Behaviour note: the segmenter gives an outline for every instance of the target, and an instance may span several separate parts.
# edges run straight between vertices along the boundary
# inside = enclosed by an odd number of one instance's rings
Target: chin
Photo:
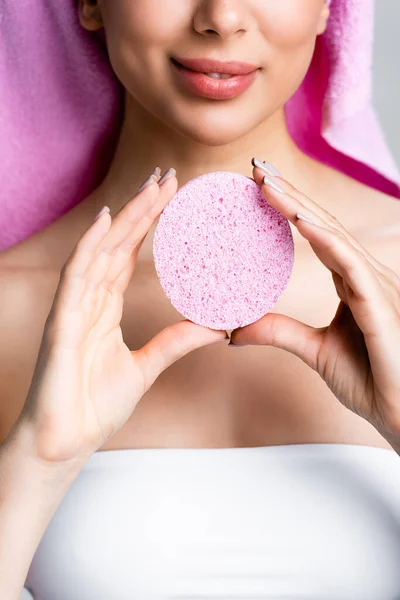
[[[190,129],[192,130],[182,131],[183,135],[200,144],[208,146],[224,146],[232,143],[247,133],[247,131],[236,132],[231,130],[229,131],[201,129]]]
[[[169,114],[168,124],[170,127],[186,137],[202,145],[215,146],[222,146],[232,143],[248,134],[258,124],[245,118],[245,115],[250,113],[243,109],[242,114],[242,118],[239,120],[235,114],[229,115],[229,110],[225,110],[223,117],[217,119],[206,116],[202,117],[201,111],[197,109],[186,119],[179,119],[179,115],[174,118]]]

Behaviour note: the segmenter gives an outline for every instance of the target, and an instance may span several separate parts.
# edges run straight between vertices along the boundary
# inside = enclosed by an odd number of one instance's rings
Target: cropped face
[[[325,30],[329,12],[323,0],[80,0],[79,12],[81,24],[90,31],[104,26],[110,60],[116,75],[134,100],[167,126],[202,144],[217,145],[228,143],[243,136],[281,108],[301,84],[311,62],[317,36]],[[177,66],[175,61],[201,58],[250,63],[252,73],[222,80],[184,70]]]

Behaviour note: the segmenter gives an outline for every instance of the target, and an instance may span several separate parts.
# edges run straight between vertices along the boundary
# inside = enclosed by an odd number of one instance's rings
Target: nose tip
[[[195,27],[198,32],[208,36],[218,36],[225,39],[241,32],[246,32],[245,22],[248,18],[248,8],[242,0],[232,0],[229,2],[221,1],[200,3],[202,4],[195,16]]]

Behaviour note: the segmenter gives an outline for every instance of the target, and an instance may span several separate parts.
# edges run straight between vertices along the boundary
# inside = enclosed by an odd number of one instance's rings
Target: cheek
[[[167,48],[176,43],[176,33],[180,30],[180,23],[184,23],[187,18],[182,9],[182,2],[177,2],[177,6],[171,11],[171,3],[158,0],[113,0],[106,3],[103,10],[103,16],[109,54],[112,65],[118,76],[124,71],[135,72],[136,68],[144,70],[148,75],[151,68],[160,58],[160,53],[165,53]]]
[[[307,4],[306,10],[304,0],[273,0],[265,10],[264,22],[265,26],[264,34],[267,44],[266,73],[270,84],[279,94],[289,95],[296,90],[303,79],[309,67],[314,51],[322,4],[321,0],[306,0]]]
[[[321,14],[322,0],[275,0],[267,4],[264,10],[264,17],[263,22],[265,26],[264,34],[273,51],[284,53],[294,53],[299,50],[309,48],[314,46]]]

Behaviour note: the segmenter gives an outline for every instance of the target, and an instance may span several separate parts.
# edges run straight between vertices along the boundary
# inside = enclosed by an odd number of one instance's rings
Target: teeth
[[[233,76],[229,74],[215,73],[206,73],[206,75],[207,75],[214,78],[222,79],[226,79],[231,77]]]

